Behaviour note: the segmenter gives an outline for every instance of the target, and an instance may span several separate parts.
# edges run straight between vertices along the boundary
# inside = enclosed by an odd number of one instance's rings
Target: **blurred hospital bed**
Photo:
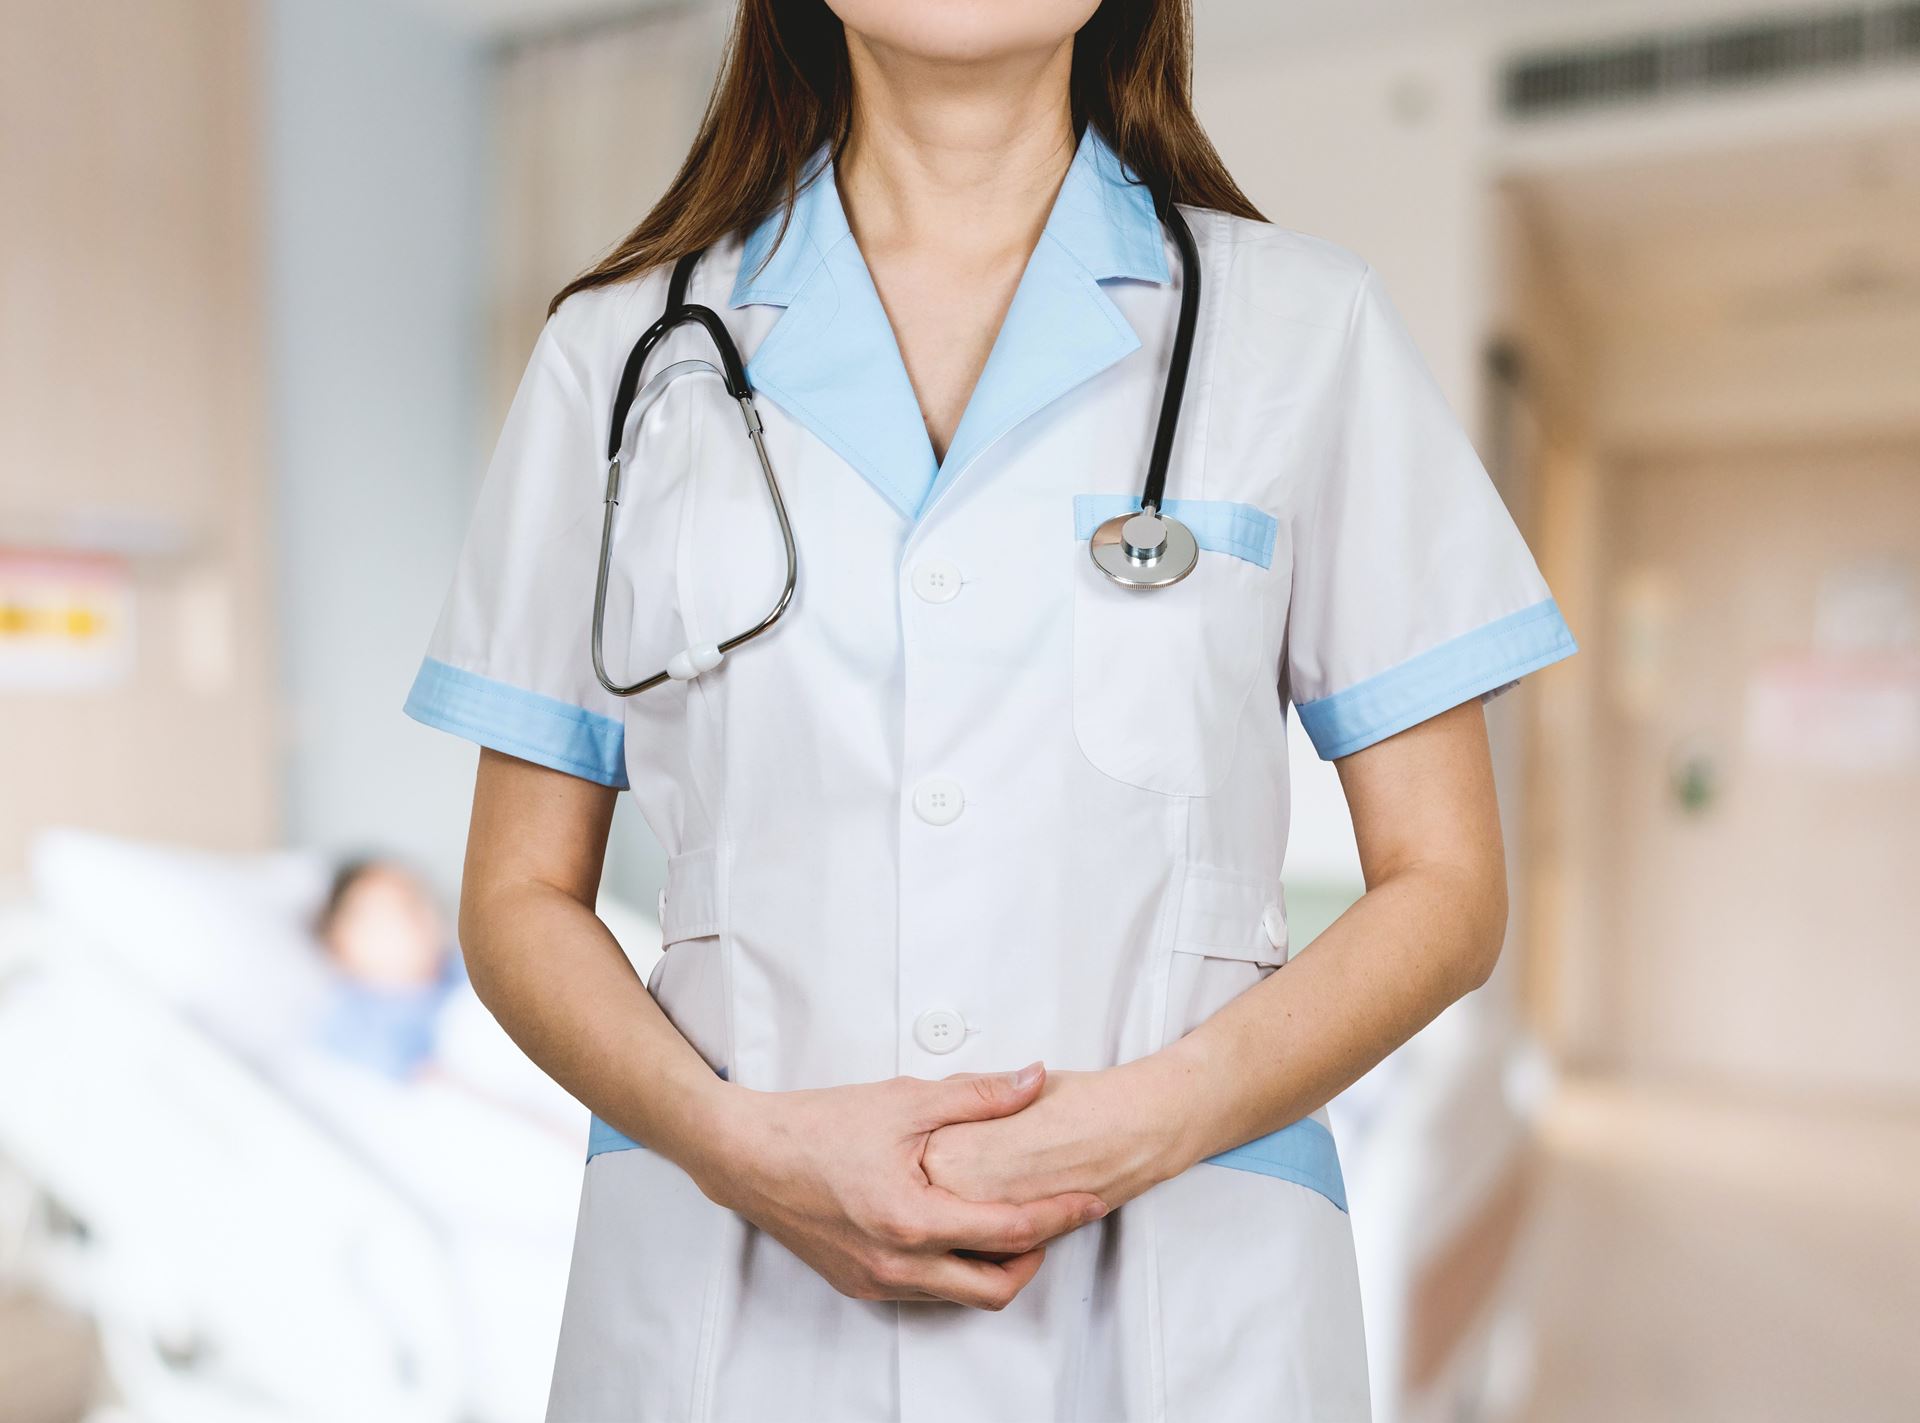
[[[110,1383],[140,1423],[285,1423],[352,1418],[370,1423],[515,1423],[541,1415],[564,1287],[585,1142],[585,1114],[521,1056],[469,991],[449,1005],[440,1036],[440,1075],[401,1085],[311,1047],[326,975],[308,929],[329,871],[315,856],[217,856],[56,831],[35,849],[31,903],[0,908],[0,1156],[26,1175],[64,1227],[34,1245],[43,1287],[96,1321]],[[1524,1261],[1531,1063],[1492,994],[1469,997],[1332,1107],[1356,1226],[1378,1423],[1500,1423],[1525,1391],[1529,1349]],[[603,904],[602,911],[645,975],[659,939],[653,918]]]
[[[402,1084],[325,1054],[310,1029],[325,1000],[325,971],[308,931],[328,867],[303,855],[213,856],[61,832],[43,837],[33,858],[33,902],[5,910],[0,935],[0,1153],[41,1192],[62,1228],[33,1243],[43,1287],[96,1320],[109,1379],[129,1414],[145,1423],[274,1423],[277,1419],[516,1422],[541,1414],[565,1278],[586,1136],[586,1114],[525,1061],[467,989],[446,1008],[435,1075]],[[650,950],[658,931],[646,918],[606,909],[626,941]]]

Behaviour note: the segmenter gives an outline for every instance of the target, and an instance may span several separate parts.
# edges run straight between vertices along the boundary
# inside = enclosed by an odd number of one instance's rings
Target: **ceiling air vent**
[[[1611,106],[1653,102],[1668,97],[1920,62],[1920,2],[1860,6],[1746,21],[1686,31],[1647,35],[1515,55],[1504,65],[1501,102],[1507,115],[1525,120]]]

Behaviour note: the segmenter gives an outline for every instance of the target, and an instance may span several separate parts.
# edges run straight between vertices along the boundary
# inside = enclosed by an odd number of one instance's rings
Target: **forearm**
[[[728,1089],[654,1002],[609,930],[592,911],[562,890],[532,880],[469,893],[462,912],[462,936],[474,990],[528,1056],[595,1114],[631,1138],[675,1161],[700,1180],[719,1166],[707,1158],[719,1149],[711,1123]]]
[[[1413,865],[1377,883],[1303,953],[1179,1040],[1140,1063],[1141,1075],[1170,1107],[1168,1167],[1173,1171],[1298,1121],[1337,1095],[1469,990],[1483,982],[1498,953],[1506,916],[1503,876],[1450,864]]]

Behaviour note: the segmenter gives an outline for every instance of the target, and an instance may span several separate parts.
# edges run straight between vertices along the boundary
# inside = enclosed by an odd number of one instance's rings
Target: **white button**
[[[912,801],[915,813],[924,821],[932,825],[941,826],[953,823],[963,812],[965,801],[961,786],[954,780],[943,777],[932,777],[920,783],[914,791]]]
[[[966,1034],[966,1025],[960,1014],[948,1009],[933,1009],[921,1014],[914,1024],[914,1037],[917,1044],[927,1052],[942,1055],[952,1052],[960,1046]]]
[[[958,566],[947,559],[931,558],[916,564],[911,577],[912,585],[920,598],[930,603],[945,603],[956,597],[961,589],[962,578]]]
[[[1271,945],[1276,948],[1285,949],[1288,945],[1288,927],[1283,906],[1276,904],[1270,904],[1265,909],[1262,922],[1264,931]]]

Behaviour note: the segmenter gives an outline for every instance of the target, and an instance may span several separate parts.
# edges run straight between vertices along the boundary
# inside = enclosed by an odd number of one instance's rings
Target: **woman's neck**
[[[851,31],[848,35],[854,94],[852,133],[837,170],[840,194],[856,239],[864,252],[957,250],[977,260],[982,254],[1032,250],[1075,148],[1069,94],[1071,41],[1048,51],[1000,57],[988,63],[932,63],[872,45]]]

